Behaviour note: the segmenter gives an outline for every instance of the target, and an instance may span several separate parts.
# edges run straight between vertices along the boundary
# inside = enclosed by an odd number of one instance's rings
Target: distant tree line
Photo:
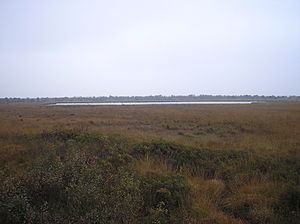
[[[271,95],[273,96],[245,95],[173,95],[169,96],[157,95],[151,95],[149,96],[103,96],[81,97],[83,96],[75,97],[54,97],[20,98],[10,98],[6,97],[4,98],[0,98],[0,103],[10,103],[23,102],[27,103],[29,102],[33,103],[35,102],[39,103],[40,102],[44,103],[55,102],[114,102],[119,101],[117,102],[136,101],[187,101],[210,100],[300,100],[300,96],[277,96]]]

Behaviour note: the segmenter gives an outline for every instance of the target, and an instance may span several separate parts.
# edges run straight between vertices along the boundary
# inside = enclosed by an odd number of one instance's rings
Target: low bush
[[[191,205],[190,188],[184,176],[176,174],[161,174],[149,173],[142,177],[141,189],[143,193],[144,204],[143,211],[145,217],[144,221],[151,223],[181,223],[180,221],[182,217],[178,216],[178,212],[183,209],[190,209]]]
[[[191,147],[169,142],[159,141],[160,142],[141,143],[134,145],[133,155],[137,157],[146,155],[153,156],[162,157],[168,160],[175,170],[179,171],[184,167],[189,169],[192,174],[196,175],[200,173],[209,178],[214,178],[217,173],[225,178],[231,173],[236,166],[242,163],[247,159],[248,155],[247,153],[240,151],[232,151],[228,150],[224,151],[219,150],[203,149]]]
[[[33,134],[11,134],[8,140],[18,146],[0,160],[0,223],[190,223],[220,223],[215,220],[227,220],[226,223],[297,223],[299,215],[300,154],[296,152],[284,154],[263,154],[257,152],[198,148],[161,140],[148,142],[129,141],[122,136],[110,135],[97,131],[88,131],[76,129],[54,129],[56,130]],[[153,170],[150,166],[156,166]]]
[[[276,209],[279,214],[284,217],[290,219],[300,219],[300,188],[299,186],[295,186],[293,187],[289,187],[281,194],[277,204],[276,205]]]
[[[6,182],[6,185],[2,187],[0,195],[0,223],[100,223],[133,223],[137,222],[140,208],[142,204],[142,199],[139,187],[139,181],[131,171],[126,167],[122,166],[130,156],[120,156],[110,160],[115,162],[116,166],[108,160],[103,160],[91,154],[70,149],[67,156],[61,157],[56,150],[50,150],[24,175]]]

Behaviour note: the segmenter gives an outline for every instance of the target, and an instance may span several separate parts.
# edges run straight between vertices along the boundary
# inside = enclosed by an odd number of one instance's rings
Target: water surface
[[[249,104],[256,103],[253,101],[164,101],[162,102],[82,102],[56,103],[48,105],[49,106],[101,106],[99,105],[106,106],[120,106],[125,105],[123,106],[132,105],[177,105],[196,104]]]

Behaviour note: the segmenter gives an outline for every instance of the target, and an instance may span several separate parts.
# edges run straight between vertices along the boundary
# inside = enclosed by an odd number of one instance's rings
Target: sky
[[[42,0],[0,0],[0,97],[50,97],[73,96],[88,96],[173,95],[204,94],[223,95],[300,95],[300,0],[294,0],[164,0]]]

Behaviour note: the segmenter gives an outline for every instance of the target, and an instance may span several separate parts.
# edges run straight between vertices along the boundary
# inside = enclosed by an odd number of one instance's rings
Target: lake
[[[75,102],[57,103],[47,105],[49,106],[123,106],[146,105],[191,105],[200,104],[248,104],[257,103],[253,101],[165,101],[163,102]]]

